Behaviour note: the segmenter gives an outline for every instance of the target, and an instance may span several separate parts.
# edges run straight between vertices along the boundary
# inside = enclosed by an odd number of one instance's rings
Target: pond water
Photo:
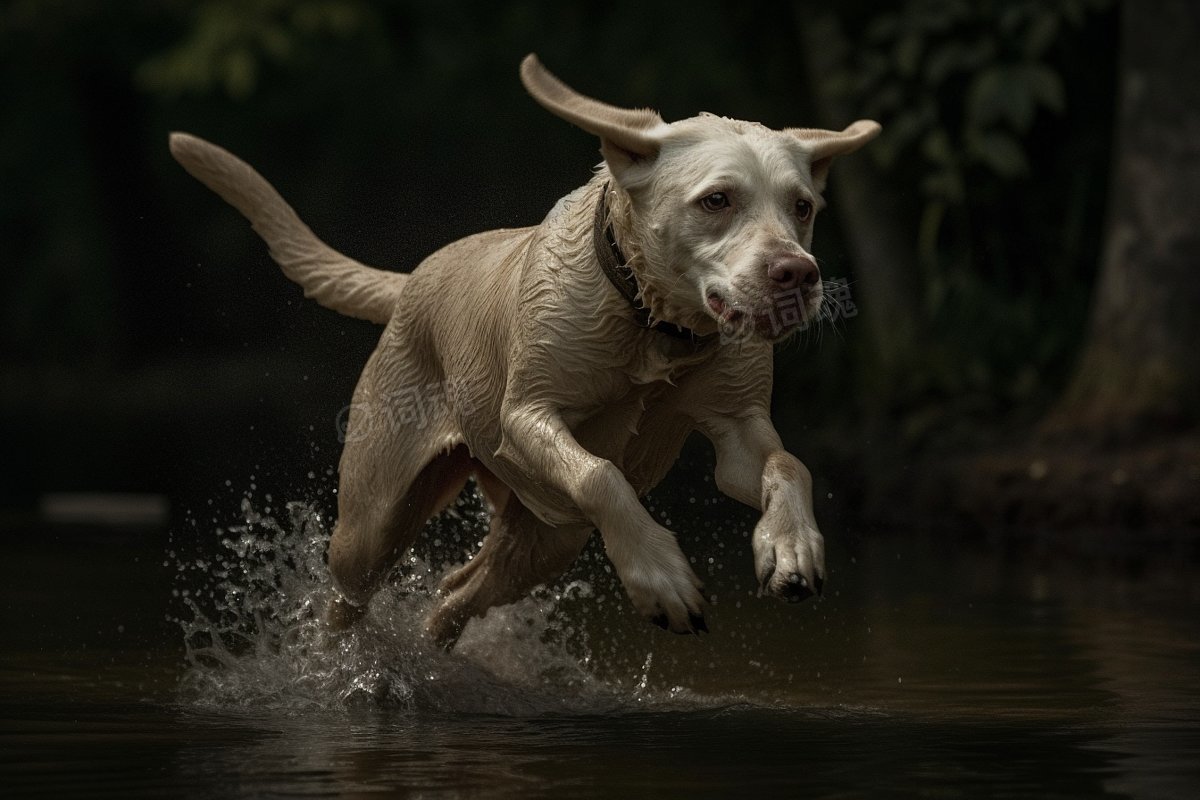
[[[1200,796],[1200,589],[1193,551],[1159,546],[1153,556],[1100,548],[964,543],[956,538],[831,530],[827,597],[792,607],[756,596],[746,535],[751,518],[715,501],[688,499],[676,522],[711,595],[707,637],[675,637],[635,618],[594,546],[558,585],[471,624],[456,652],[437,653],[416,633],[436,577],[480,536],[478,508],[470,502],[429,530],[401,576],[375,600],[364,626],[350,634],[330,637],[316,620],[328,595],[321,560],[328,524],[305,505],[272,507],[267,500],[224,510],[229,520],[185,520],[171,532],[7,525],[0,680],[3,727],[0,780],[5,796],[355,796],[380,793],[417,797],[728,797],[765,794],[801,797],[1193,797]]]

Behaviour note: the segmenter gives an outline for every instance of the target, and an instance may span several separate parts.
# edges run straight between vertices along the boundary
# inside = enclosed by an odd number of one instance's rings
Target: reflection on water
[[[4,709],[3,784],[8,794],[154,796],[363,795],[384,790],[412,797],[738,796],[770,790],[793,796],[1195,797],[1200,784],[1200,630],[1196,570],[1188,558],[1064,557],[1035,549],[953,546],[927,538],[877,536],[852,546],[832,537],[830,593],[823,601],[794,608],[755,596],[746,530],[749,517],[705,499],[671,511],[714,599],[708,637],[673,637],[639,621],[630,610],[597,547],[591,549],[561,584],[471,624],[458,650],[446,655],[422,642],[418,630],[438,574],[473,548],[483,528],[478,502],[468,498],[454,516],[433,527],[398,580],[375,600],[365,627],[333,638],[317,622],[328,593],[322,562],[327,523],[303,505],[248,504],[229,525],[195,523],[180,529],[167,547],[153,537],[64,530],[13,530],[2,621],[9,640],[0,659]]]

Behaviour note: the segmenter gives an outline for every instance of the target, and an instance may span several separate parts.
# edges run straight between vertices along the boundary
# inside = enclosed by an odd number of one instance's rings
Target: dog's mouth
[[[743,312],[727,302],[721,295],[715,292],[709,292],[707,299],[708,307],[722,326],[734,325],[740,323],[745,316]]]
[[[733,302],[716,290],[707,293],[707,308],[718,323],[723,341],[740,341],[755,335],[769,341],[777,341],[810,324],[821,304],[820,288],[801,301],[788,304],[773,302],[752,305]]]

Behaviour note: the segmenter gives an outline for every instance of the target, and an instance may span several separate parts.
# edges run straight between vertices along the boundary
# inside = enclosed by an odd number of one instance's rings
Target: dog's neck
[[[690,329],[663,319],[655,319],[651,308],[644,303],[646,293],[621,249],[609,217],[608,195],[610,183],[606,181],[602,185],[597,201],[593,233],[593,244],[598,261],[605,275],[632,308],[636,324],[640,327],[655,331],[673,338],[691,342],[697,346],[704,346],[717,338],[715,334],[701,335]]]

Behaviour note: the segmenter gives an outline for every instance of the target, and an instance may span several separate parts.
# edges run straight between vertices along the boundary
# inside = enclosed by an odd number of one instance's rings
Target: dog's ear
[[[788,128],[783,132],[799,138],[809,153],[812,177],[818,191],[823,191],[833,157],[852,153],[876,137],[881,132],[881,127],[877,122],[870,120],[858,120],[839,132],[817,129]]]
[[[628,168],[655,159],[662,142],[653,130],[665,124],[657,112],[650,109],[625,109],[609,105],[577,93],[544,68],[535,54],[528,54],[521,63],[520,74],[524,86],[537,102],[556,115],[599,137],[604,158],[615,178],[620,182],[622,175]]]

